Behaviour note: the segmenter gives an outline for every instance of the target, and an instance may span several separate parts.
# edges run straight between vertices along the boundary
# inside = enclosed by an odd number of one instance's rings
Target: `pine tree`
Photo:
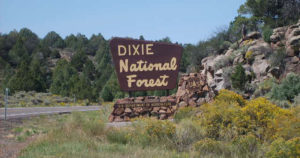
[[[240,64],[236,66],[235,69],[234,73],[231,76],[231,80],[233,88],[240,89],[238,90],[243,90],[245,87],[246,81],[247,83],[247,78],[245,73],[245,69],[243,68],[241,64]]]

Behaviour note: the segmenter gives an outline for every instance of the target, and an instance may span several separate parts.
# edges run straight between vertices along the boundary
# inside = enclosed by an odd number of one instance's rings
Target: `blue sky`
[[[107,39],[114,37],[129,37],[138,38],[141,34],[148,40],[157,40],[167,36],[174,42],[195,44],[212,36],[219,28],[227,26],[237,15],[237,10],[246,0],[142,0],[84,0],[0,0],[0,33],[8,33],[14,29],[18,30],[24,27],[26,27],[37,33],[39,37],[43,37],[50,31],[54,31],[64,37],[72,33],[74,34],[81,33],[85,35],[89,38],[92,34],[96,34],[101,33]]]

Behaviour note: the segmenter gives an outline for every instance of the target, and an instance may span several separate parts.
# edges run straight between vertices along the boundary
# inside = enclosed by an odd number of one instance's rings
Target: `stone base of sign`
[[[164,96],[160,97],[154,96],[139,97],[125,98],[117,100],[114,106],[114,110],[113,111],[109,117],[109,121],[112,122],[119,122],[130,121],[130,119],[140,117],[154,117],[161,120],[172,118],[173,115],[177,109],[176,102],[176,98],[173,94],[173,96]]]
[[[208,85],[206,78],[203,74],[197,73],[191,73],[183,75],[182,76],[179,81],[178,88],[176,95],[170,96],[155,97],[153,96],[140,97],[130,98],[125,98],[117,100],[114,106],[114,109],[109,118],[109,122],[119,122],[130,121],[130,119],[140,117],[154,117],[162,120],[172,118],[177,109],[177,108],[189,106],[193,107],[197,107],[203,104],[212,100],[217,92],[213,91]]]
[[[189,73],[191,74],[186,74],[181,77],[179,81],[178,88],[176,95],[176,102],[179,108],[180,107],[184,107],[188,106],[197,107],[207,102],[210,102],[214,97],[217,92],[214,92],[208,85],[206,78],[207,77],[202,74],[198,73]]]

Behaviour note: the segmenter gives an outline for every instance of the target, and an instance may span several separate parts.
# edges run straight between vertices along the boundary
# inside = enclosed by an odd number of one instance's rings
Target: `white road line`
[[[8,110],[13,109],[18,110],[21,109],[19,110],[24,109],[36,109],[43,108],[47,109],[56,108],[82,108],[87,106],[65,106],[66,107],[30,107],[22,108],[24,107],[20,108],[19,107],[13,108],[7,108]],[[88,106],[89,107],[100,107],[98,106]],[[0,110],[4,110],[6,108],[0,108]]]

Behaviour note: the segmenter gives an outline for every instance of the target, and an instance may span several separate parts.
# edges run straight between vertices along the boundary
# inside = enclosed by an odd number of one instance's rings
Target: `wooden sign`
[[[110,50],[112,55],[120,86],[121,90],[126,91],[133,91],[156,90],[173,89],[176,87],[176,83],[180,66],[180,62],[182,54],[182,47],[178,45],[158,42],[145,41],[141,40],[136,40],[124,38],[113,38],[110,43]]]

